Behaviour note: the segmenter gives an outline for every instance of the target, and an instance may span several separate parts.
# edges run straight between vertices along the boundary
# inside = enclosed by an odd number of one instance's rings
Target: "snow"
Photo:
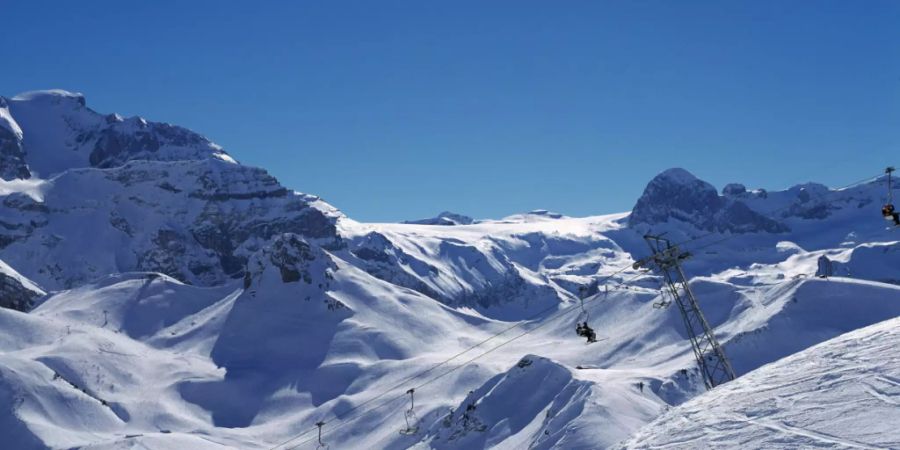
[[[455,225],[467,225],[473,223],[474,221],[471,217],[447,211],[443,211],[436,216],[437,217],[416,220],[406,221],[404,223],[412,224],[435,225],[446,225],[450,226]]]
[[[662,403],[621,384],[602,384],[579,378],[577,371],[551,360],[533,355],[526,355],[514,366],[506,372],[496,376],[471,393],[456,407],[433,424],[418,447],[440,449],[463,448],[486,448],[505,449],[594,448],[613,444],[626,437],[638,426],[657,413]],[[590,429],[606,431],[603,433],[590,433]],[[613,412],[628,411],[623,414]]]
[[[53,410],[76,414],[85,407],[97,416],[89,423],[51,420],[30,409],[23,421],[53,447],[135,441],[154,448],[177,448],[202,433],[225,446],[260,449],[277,443],[329,413],[339,414],[501,329],[504,323],[456,311],[417,293],[383,282],[325,253],[310,259],[313,264],[333,261],[310,271],[309,281],[283,282],[280,269],[263,254],[263,266],[247,287],[197,288],[153,274],[129,274],[104,278],[92,284],[53,295],[30,314],[1,311],[4,356],[14,359],[7,365],[26,364],[30,378],[13,380],[15,388],[50,385],[57,391],[35,393]],[[680,375],[679,370],[694,366],[674,310],[662,312],[651,307],[656,293],[636,286],[631,290],[617,290],[590,307],[592,322],[604,341],[588,346],[572,337],[573,316],[556,321],[491,356],[416,391],[422,432],[414,437],[401,436],[403,401],[361,417],[353,424],[357,434],[332,434],[326,439],[339,447],[415,448],[603,448],[626,438],[680,398],[702,392],[696,374]],[[900,288],[880,283],[838,279],[783,281],[753,303],[727,282],[695,280],[695,289],[702,300],[718,303],[733,297],[724,309],[704,304],[711,321],[722,324],[723,341],[740,374],[841,332],[898,314]],[[844,322],[829,314],[846,297],[869,302],[857,319]],[[477,404],[475,416],[485,430],[464,427],[456,414],[449,429],[444,426],[448,410],[463,411],[469,403]],[[74,404],[64,395],[84,395],[52,378],[53,371],[88,391],[88,397]],[[774,349],[770,353],[742,352],[748,343]],[[91,395],[115,405],[110,412],[92,403]],[[76,431],[90,428],[90,436]]]
[[[60,89],[51,89],[47,90],[38,90],[21,93],[12,97],[12,100],[17,101],[23,101],[55,103],[68,100],[83,101],[84,95],[80,93],[67,91]]]
[[[897,363],[900,352],[900,317],[845,334],[775,362],[669,411],[640,431],[620,449],[667,448],[900,448],[900,435],[895,427],[900,421],[900,369]]]
[[[39,286],[29,279],[28,279],[20,274],[2,260],[0,260],[0,274],[13,278],[25,288],[40,294],[40,295],[44,295],[45,293]]]
[[[58,292],[45,299],[32,313],[38,316],[71,322],[90,323],[100,328],[115,330],[137,340],[147,340],[162,330],[175,324],[184,318],[197,313],[219,301],[239,288],[233,284],[210,288],[201,288],[186,285],[164,275],[153,273],[132,273],[111,275],[71,290]]]
[[[12,194],[22,194],[27,196],[37,202],[42,202],[45,191],[49,186],[47,181],[37,178],[32,178],[26,180],[22,179],[6,180],[0,179],[0,196],[8,196]]]
[[[26,92],[15,96],[8,101],[8,110],[0,114],[0,122],[8,115],[12,124],[18,124],[28,165],[34,177],[47,179],[71,169],[85,168],[100,165],[120,165],[128,160],[147,159],[162,161],[174,161],[212,158],[235,164],[235,160],[224,152],[221,147],[190,131],[163,123],[149,122],[139,117],[123,119],[117,115],[104,116],[87,107],[85,98],[82,94],[59,90]]]
[[[647,220],[629,226],[633,213],[574,218],[542,210],[451,226],[357,222],[316,196],[287,190],[263,170],[237,164],[220,147],[189,131],[136,118],[102,116],[86,108],[83,96],[43,91],[10,99],[10,116],[22,127],[32,179],[0,182],[0,272],[44,296],[28,314],[0,308],[0,425],[15,448],[271,448],[327,422],[324,439],[334,448],[487,448],[606,449],[634,436],[633,446],[729,447],[755,442],[762,446],[896,446],[897,430],[865,427],[853,404],[865,404],[880,412],[894,400],[898,365],[883,332],[862,335],[856,348],[840,335],[900,316],[900,244],[876,211],[885,193],[882,179],[837,191],[811,183],[776,192],[731,190],[726,198],[682,168],[668,170],[653,180],[642,198]],[[648,254],[643,232],[664,232],[694,255],[684,263],[700,305],[740,378],[706,394],[677,307],[654,308],[661,300],[659,276],[633,269],[632,262]],[[411,387],[415,387],[417,433],[401,435]],[[573,333],[576,321],[589,321],[600,341],[591,345]],[[843,376],[858,369],[877,374],[862,387]],[[694,417],[718,432],[705,439],[696,431],[684,417]],[[813,278],[822,257],[833,261],[834,277]],[[870,351],[889,362],[866,361],[856,369],[847,359]],[[143,137],[174,140],[153,152],[137,144]],[[837,337],[841,352],[821,353],[816,345]],[[288,446],[315,446],[308,433]],[[820,403],[811,392],[840,390]],[[579,294],[593,284],[593,289],[580,310]],[[841,426],[854,428],[850,434],[829,432]],[[682,197],[673,205],[671,188]]]
[[[215,251],[236,254],[238,262],[265,244],[265,236],[283,228],[327,234],[331,220],[336,220],[332,211],[321,211],[305,202],[304,197],[292,195],[278,185],[276,180],[261,170],[210,159],[201,161],[167,162],[134,161],[114,169],[85,169],[69,170],[48,181],[19,181],[0,184],[9,188],[26,185],[27,190],[17,192],[28,196],[34,202],[26,202],[21,198],[9,208],[0,208],[0,219],[11,226],[6,232],[13,242],[0,251],[0,256],[24,275],[49,289],[73,287],[111,273],[141,270],[164,271],[184,281],[200,284],[220,284],[229,280],[233,272],[241,270],[243,264],[233,262],[222,265],[217,259]],[[231,233],[234,240],[222,245],[222,233]]]
[[[37,91],[14,96],[9,103],[9,110],[24,131],[23,143],[28,164],[34,177],[48,178],[69,168],[89,166],[88,159],[88,149],[76,147],[78,130],[96,128],[102,121],[102,117],[82,107],[84,96],[63,91]]]
[[[13,119],[4,100],[0,97],[0,126],[5,128],[12,132],[14,136],[18,139],[22,139],[23,133],[17,122]]]

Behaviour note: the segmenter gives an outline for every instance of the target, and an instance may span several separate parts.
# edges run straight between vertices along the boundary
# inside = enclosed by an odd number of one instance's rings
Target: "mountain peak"
[[[51,89],[47,90],[40,90],[24,92],[12,97],[12,101],[31,102],[49,104],[62,104],[73,103],[82,106],[86,106],[86,100],[83,94],[59,89]]]
[[[685,169],[676,167],[668,169],[662,172],[655,177],[654,180],[658,179],[671,181],[677,183],[686,184],[701,180]]]
[[[166,123],[149,121],[139,117],[124,118],[116,114],[101,114],[87,107],[85,97],[79,93],[55,89],[27,92],[0,102],[0,168],[0,177],[6,179],[49,178],[67,170],[91,167],[104,168],[118,167],[135,160],[159,161],[163,162],[214,159],[235,162],[222,148],[201,135],[190,130]]]
[[[641,224],[657,225],[666,223],[672,220],[688,223],[701,230],[710,231],[743,233],[763,231],[768,232],[782,232],[788,230],[785,226],[752,210],[744,203],[729,196],[720,196],[715,188],[709,183],[699,179],[684,169],[672,168],[661,173],[650,181],[635,206],[629,219],[629,226]]]

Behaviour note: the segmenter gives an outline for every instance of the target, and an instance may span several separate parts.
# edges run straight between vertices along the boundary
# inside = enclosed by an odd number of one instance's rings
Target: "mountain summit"
[[[661,173],[650,181],[634,207],[628,222],[632,227],[642,224],[653,225],[676,221],[691,225],[700,230],[714,232],[748,233],[757,232],[782,233],[790,230],[787,226],[753,211],[743,202],[730,196],[720,196],[715,188],[710,184],[697,178],[689,172],[680,168],[672,168]]]
[[[43,178],[48,178],[69,169],[89,167],[117,167],[134,160],[181,161],[214,158],[230,162],[235,162],[223,149],[202,136],[187,129],[165,123],[151,122],[139,117],[123,118],[117,114],[102,115],[87,107],[86,99],[82,94],[59,90],[26,92],[8,99],[0,98],[0,161],[4,162],[0,176],[5,179],[27,179],[36,174]]]

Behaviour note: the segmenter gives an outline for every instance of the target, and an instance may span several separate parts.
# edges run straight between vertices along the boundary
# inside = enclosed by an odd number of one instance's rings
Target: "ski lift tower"
[[[634,263],[633,269],[647,268],[655,270],[663,276],[667,289],[679,308],[698,365],[703,375],[708,390],[735,378],[734,372],[723,350],[716,339],[697,302],[680,263],[692,255],[688,252],[683,252],[663,236],[648,235],[643,236],[652,250],[651,255]],[[667,306],[668,302],[661,305]]]

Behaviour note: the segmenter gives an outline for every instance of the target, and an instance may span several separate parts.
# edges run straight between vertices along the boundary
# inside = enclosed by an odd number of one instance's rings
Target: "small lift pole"
[[[888,167],[884,170],[887,175],[887,180],[888,200],[888,204],[893,204],[892,180],[892,174],[896,169],[893,167]]]

